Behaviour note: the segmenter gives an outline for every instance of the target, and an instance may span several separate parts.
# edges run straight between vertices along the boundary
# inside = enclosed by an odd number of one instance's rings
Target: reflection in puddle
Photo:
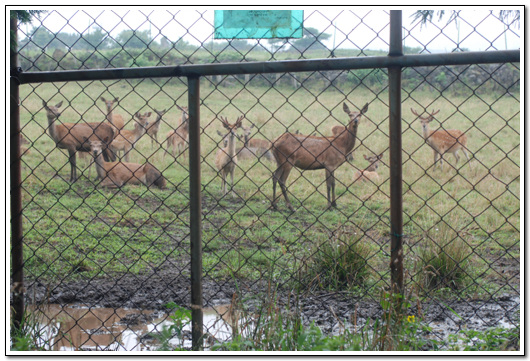
[[[98,308],[90,308],[77,305],[62,306],[58,305],[47,305],[46,307],[34,310],[41,327],[39,340],[45,349],[55,351],[145,351],[154,350],[158,347],[157,340],[148,334],[151,333],[156,334],[173,324],[165,312],[128,309]],[[225,320],[228,314],[229,306],[220,306],[213,308],[205,308],[203,312],[203,324],[205,329],[219,341],[227,340],[231,335],[231,329]],[[191,347],[191,340],[184,339],[183,343],[175,337],[169,341],[169,345]],[[189,334],[191,330],[191,325],[187,325],[183,330],[184,335]]]

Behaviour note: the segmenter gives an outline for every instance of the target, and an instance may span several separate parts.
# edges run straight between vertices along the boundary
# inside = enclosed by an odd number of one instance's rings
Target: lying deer
[[[230,174],[232,195],[234,195],[233,190],[233,181],[235,169],[237,164],[236,145],[237,129],[241,127],[243,116],[240,116],[234,124],[230,124],[227,119],[221,117],[221,121],[228,132],[226,137],[227,139],[227,145],[223,148],[218,150],[215,159],[215,164],[222,179],[222,183],[223,195],[226,195],[227,191],[226,192],[227,175]]]
[[[175,158],[178,150],[178,157],[186,150],[188,146],[189,128],[189,120],[188,107],[181,107],[177,105],[178,108],[182,111],[182,115],[180,123],[177,129],[169,131],[166,136],[167,150],[173,149],[171,153]],[[165,158],[166,152],[164,152],[163,158]]]
[[[151,123],[147,129],[147,134],[151,137],[152,145],[153,147],[155,144],[155,140],[158,145],[158,134],[160,127],[162,117],[167,111],[167,109],[160,111],[153,109],[154,111],[157,115],[156,119],[152,124]]]
[[[98,176],[102,181],[98,184],[103,187],[116,188],[128,184],[143,184],[149,187],[153,185],[162,189],[166,186],[166,181],[161,172],[149,163],[142,164],[118,162],[105,162],[102,154],[104,143],[100,141],[91,141],[87,140],[92,150]]]
[[[469,157],[466,150],[467,139],[467,135],[459,130],[451,129],[445,130],[441,129],[433,131],[429,129],[429,124],[434,118],[434,117],[440,110],[431,113],[426,117],[421,117],[415,110],[411,108],[412,113],[420,119],[422,127],[424,140],[430,145],[433,150],[434,156],[434,170],[436,167],[436,162],[440,159],[441,170],[443,171],[443,155],[446,153],[452,153],[456,160],[457,165],[459,160],[458,150],[462,150],[469,163]]]
[[[272,151],[278,165],[277,169],[273,174],[273,193],[272,208],[277,209],[276,184],[278,181],[289,210],[295,211],[287,196],[287,190],[286,181],[293,167],[296,167],[303,170],[310,170],[325,169],[326,177],[328,208],[336,207],[335,192],[335,180],[334,171],[346,161],[346,156],[354,149],[357,137],[357,132],[359,120],[368,110],[368,103],[364,106],[360,112],[351,112],[349,108],[344,102],[343,107],[344,112],[347,113],[350,119],[347,132],[341,132],[338,136],[322,137],[318,137],[301,135],[297,135],[290,133],[286,133],[273,140]]]
[[[122,116],[118,114],[113,114],[114,104],[119,102],[119,98],[117,97],[116,96],[114,100],[107,100],[102,96],[101,95],[101,99],[105,104],[107,109],[107,113],[106,118],[107,120],[114,129],[115,135],[117,136],[124,127],[125,125],[124,120]]]
[[[254,123],[249,127],[242,126],[244,139],[244,144],[236,149],[236,153],[239,160],[241,160],[257,158],[261,159],[262,157],[267,160],[274,161],[274,157],[270,151],[271,146],[271,142],[263,139],[251,139],[250,136]]]
[[[114,130],[108,123],[69,123],[55,124],[61,113],[59,109],[62,105],[62,101],[54,106],[48,105],[43,99],[42,103],[47,114],[50,135],[58,148],[67,150],[69,154],[69,162],[71,167],[70,182],[75,182],[77,178],[76,152],[90,152],[90,146],[84,139],[93,140],[98,140],[103,141],[102,151],[106,161],[115,160],[115,157],[109,149],[110,142],[114,137]]]
[[[363,154],[364,159],[368,161],[371,164],[363,170],[359,170],[355,172],[354,178],[354,182],[359,181],[370,181],[374,182],[379,180],[379,175],[377,171],[380,162],[383,157],[383,153],[377,155],[368,156]]]
[[[136,142],[146,133],[146,129],[149,124],[148,119],[151,115],[151,112],[147,112],[143,114],[137,113],[136,112],[135,117],[139,120],[135,121],[134,130],[123,129],[118,136],[114,139],[110,145],[111,150],[116,154],[120,151],[123,151],[123,156],[126,162],[129,162],[130,153]]]

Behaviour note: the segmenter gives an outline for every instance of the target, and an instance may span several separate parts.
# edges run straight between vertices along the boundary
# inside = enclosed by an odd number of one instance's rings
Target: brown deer
[[[452,153],[456,160],[457,165],[459,160],[458,150],[462,150],[469,163],[469,157],[466,150],[467,140],[467,135],[460,130],[450,129],[446,130],[442,129],[436,130],[429,130],[429,124],[434,118],[434,116],[441,110],[431,112],[427,117],[421,117],[418,112],[411,108],[412,113],[420,119],[424,138],[428,145],[433,149],[434,157],[434,165],[433,170],[436,169],[436,162],[440,159],[441,170],[443,171],[443,155],[446,153]]]
[[[177,105],[178,108],[182,111],[182,115],[180,123],[177,129],[169,131],[166,136],[166,140],[168,152],[172,148],[171,154],[175,157],[178,150],[178,157],[186,150],[188,146],[189,128],[189,118],[188,107],[181,107]],[[164,152],[163,158],[165,158],[166,152]]]
[[[126,162],[130,161],[129,160],[130,153],[136,142],[146,133],[146,129],[149,124],[148,119],[152,113],[148,112],[144,113],[143,115],[137,112],[134,116],[138,119],[135,123],[133,130],[123,129],[118,136],[117,135],[110,145],[111,150],[117,155],[118,151],[123,151],[123,156]]]
[[[336,207],[335,194],[335,180],[334,171],[346,161],[346,157],[355,147],[357,136],[358,123],[361,116],[368,111],[368,103],[364,106],[360,112],[351,112],[349,108],[344,102],[343,107],[344,112],[348,114],[350,119],[347,132],[342,132],[339,136],[320,137],[297,135],[290,133],[286,133],[273,140],[272,151],[278,165],[277,169],[273,174],[273,193],[272,208],[277,210],[276,185],[277,181],[280,186],[287,205],[290,210],[295,211],[287,196],[287,190],[286,181],[293,167],[296,167],[303,170],[310,170],[325,169],[326,177],[328,208]]]
[[[226,195],[227,191],[226,192],[227,175],[230,174],[232,195],[234,195],[233,188],[233,181],[235,169],[237,164],[236,145],[237,129],[241,127],[244,116],[240,116],[234,124],[230,124],[226,118],[221,117],[221,121],[228,132],[227,137],[227,145],[223,148],[218,150],[215,159],[215,164],[222,179],[222,183],[223,195]]]
[[[374,182],[379,180],[379,175],[377,171],[380,162],[383,157],[383,153],[377,155],[368,156],[363,154],[364,159],[368,161],[371,164],[363,170],[359,170],[355,172],[354,178],[354,182],[359,181],[370,181]]]
[[[151,137],[152,145],[153,147],[155,144],[155,140],[158,145],[158,134],[160,127],[162,117],[167,111],[167,109],[160,111],[153,109],[154,111],[157,115],[156,119],[152,124],[151,123],[147,129],[147,134]]]
[[[116,137],[117,136],[125,126],[124,120],[122,116],[118,114],[113,114],[114,104],[119,102],[119,97],[117,97],[113,100],[107,100],[102,96],[101,95],[101,100],[105,103],[107,110],[106,120],[113,126]]]
[[[149,187],[153,185],[163,189],[166,185],[166,181],[161,172],[152,165],[148,163],[143,164],[119,162],[105,162],[102,154],[103,146],[103,142],[99,141],[91,141],[87,140],[93,153],[97,173],[98,177],[102,179],[99,185],[103,187],[113,188],[117,188],[127,184],[143,184]]]
[[[256,158],[261,159],[262,157],[267,160],[274,161],[274,157],[270,150],[272,143],[269,141],[262,139],[251,139],[250,136],[254,123],[249,127],[242,126],[244,139],[244,144],[236,149],[236,153],[239,160],[243,160]]]
[[[42,103],[47,115],[50,135],[58,148],[67,150],[69,154],[69,162],[71,167],[70,182],[75,182],[77,178],[76,152],[90,152],[90,146],[84,139],[93,140],[98,140],[103,141],[103,155],[106,160],[115,160],[114,156],[108,147],[110,142],[114,137],[114,130],[108,123],[69,123],[55,124],[61,113],[59,109],[62,105],[62,101],[54,106],[48,105],[43,99]]]

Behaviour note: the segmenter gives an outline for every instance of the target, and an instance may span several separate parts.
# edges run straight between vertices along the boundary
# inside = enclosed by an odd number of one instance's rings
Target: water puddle
[[[39,336],[40,346],[52,351],[149,351],[156,350],[159,346],[159,340],[154,336],[173,324],[167,313],[155,311],[128,309],[98,308],[92,308],[75,305],[64,306],[52,304],[34,311],[40,326]],[[230,339],[232,333],[229,324],[229,305],[223,305],[212,308],[205,308],[203,312],[203,323],[205,331],[207,331],[219,341]],[[183,341],[175,337],[169,340],[168,344],[173,347],[182,346],[186,348],[191,347],[191,325],[186,325],[183,329]]]

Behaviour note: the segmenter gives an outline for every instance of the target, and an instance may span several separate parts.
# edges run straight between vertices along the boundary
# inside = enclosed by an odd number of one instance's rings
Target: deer
[[[171,154],[175,157],[178,150],[178,156],[180,156],[186,149],[188,145],[189,129],[189,118],[188,107],[181,107],[177,105],[178,108],[182,111],[182,115],[180,123],[177,129],[169,131],[166,136],[166,140],[168,152],[172,148]],[[165,158],[166,152],[164,152],[163,158]]]
[[[104,145],[102,141],[91,141],[85,138],[89,144],[93,155],[97,173],[101,181],[98,186],[112,188],[119,188],[127,184],[131,185],[142,184],[148,187],[153,185],[161,189],[165,188],[167,182],[159,170],[149,163],[142,164],[122,162],[106,162],[102,154]]]
[[[138,112],[134,115],[138,119],[135,123],[133,130],[123,129],[117,137],[111,142],[110,147],[112,151],[116,154],[120,151],[123,151],[125,161],[128,162],[130,157],[130,153],[136,142],[146,133],[146,129],[149,124],[148,119],[152,113],[148,112],[144,113],[143,115]]]
[[[233,181],[235,169],[237,164],[236,145],[237,129],[241,127],[244,116],[243,115],[238,118],[234,124],[230,124],[226,118],[220,117],[223,126],[228,132],[226,136],[227,144],[224,148],[218,150],[215,159],[215,163],[222,180],[222,185],[223,195],[227,194],[226,187],[227,180],[226,178],[229,173],[230,176],[232,196],[234,196],[233,187]]]
[[[263,157],[268,160],[273,161],[274,157],[270,151],[271,146],[271,142],[263,139],[251,139],[250,136],[251,132],[254,127],[254,123],[249,127],[242,126],[244,139],[244,144],[236,149],[236,153],[239,160],[251,159],[256,157],[259,158]]]
[[[153,147],[156,140],[157,144],[158,142],[158,134],[160,127],[162,116],[167,112],[167,108],[161,111],[154,109],[153,108],[154,111],[157,115],[156,119],[147,129],[147,133],[151,138],[151,142]]]
[[[103,141],[102,151],[104,158],[108,161],[114,161],[115,157],[109,149],[110,142],[115,136],[113,128],[108,124],[104,122],[100,123],[69,123],[55,124],[61,114],[59,108],[62,106],[63,100],[54,106],[47,104],[43,99],[42,103],[47,115],[49,132],[51,137],[55,143],[57,148],[67,150],[69,155],[69,161],[71,169],[69,182],[74,183],[77,179],[76,152],[90,152],[90,146],[84,139],[93,140],[99,140]]]
[[[372,156],[363,155],[364,159],[368,161],[371,164],[363,170],[356,170],[354,177],[354,181],[370,181],[374,182],[379,179],[379,175],[377,172],[379,165],[384,153],[377,155],[370,155]]]
[[[443,155],[446,153],[451,153],[454,155],[457,165],[460,158],[458,153],[461,149],[469,163],[470,159],[466,150],[467,139],[467,135],[459,130],[453,129],[443,130],[445,129],[431,130],[429,128],[429,123],[433,120],[435,115],[441,110],[433,111],[426,117],[422,117],[411,107],[411,112],[419,118],[422,126],[423,136],[427,144],[433,149],[434,157],[434,165],[433,170],[435,170],[438,159],[440,160],[440,168],[443,173]]]
[[[346,157],[355,147],[359,120],[368,110],[368,103],[358,112],[351,111],[346,103],[343,103],[343,109],[350,119],[346,132],[341,132],[338,136],[319,137],[315,136],[297,135],[288,132],[281,135],[273,141],[272,147],[272,151],[277,163],[278,167],[273,173],[273,196],[271,208],[277,210],[276,183],[279,183],[288,208],[293,213],[294,209],[288,198],[286,182],[289,175],[294,166],[302,170],[312,170],[325,169],[328,207],[328,209],[336,208],[335,189],[335,178],[334,173],[336,169],[346,161]]]
[[[113,112],[114,104],[119,102],[119,97],[115,97],[114,100],[106,100],[102,95],[100,98],[105,104],[107,109],[107,113],[106,118],[107,120],[111,125],[114,129],[116,137],[121,131],[125,125],[123,117],[121,115],[111,113]]]

